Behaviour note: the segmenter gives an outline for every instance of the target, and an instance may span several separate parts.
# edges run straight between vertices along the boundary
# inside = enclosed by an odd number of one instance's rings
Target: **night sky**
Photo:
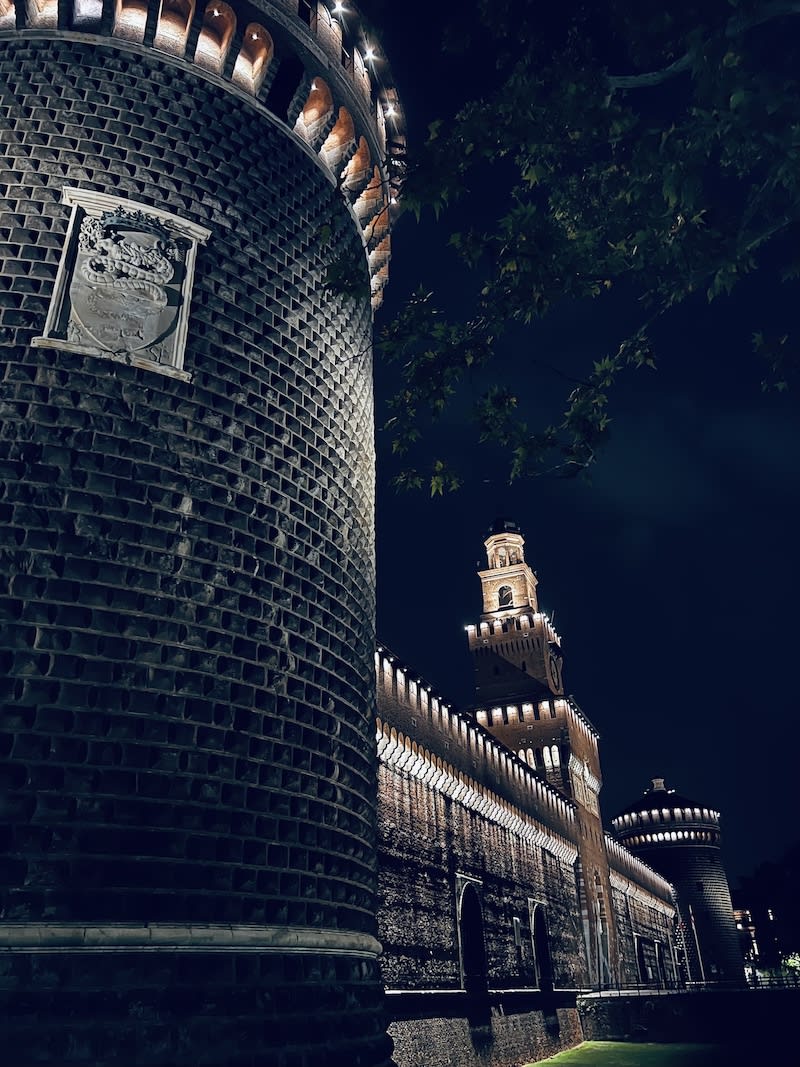
[[[428,438],[430,451],[460,458],[467,480],[460,492],[432,500],[424,493],[397,493],[388,483],[399,467],[386,435],[378,429],[378,638],[429,681],[447,701],[464,707],[474,700],[464,625],[477,621],[482,606],[477,568],[486,564],[482,539],[495,516],[514,518],[526,536],[526,559],[538,573],[540,605],[550,613],[563,640],[565,686],[600,732],[604,787],[601,796],[605,823],[644,791],[653,776],[722,813],[724,857],[732,883],[763,860],[777,858],[799,834],[796,825],[799,740],[795,678],[798,583],[796,518],[800,461],[800,392],[763,394],[760,368],[750,350],[754,306],[767,326],[791,298],[756,276],[734,298],[690,303],[675,313],[655,339],[660,369],[632,371],[614,392],[612,438],[586,480],[524,480],[509,485],[502,455],[479,442],[467,418],[472,401],[493,379],[486,373],[472,381]],[[531,370],[534,359],[571,371],[616,349],[632,311],[623,294],[607,302],[558,307],[546,321],[507,340],[496,373],[521,393],[529,420],[543,426],[558,419],[569,387],[562,379]],[[413,144],[422,142],[428,123],[461,99],[480,92],[475,66],[467,70],[440,51],[438,30],[426,21],[425,6],[414,2],[371,12],[394,71]],[[420,285],[439,291],[446,308],[468,314],[473,284],[446,246],[449,220],[415,222],[406,215],[396,228],[387,297],[377,327]],[[377,425],[384,421],[394,373],[377,365]],[[458,210],[480,216],[491,193],[489,184]]]

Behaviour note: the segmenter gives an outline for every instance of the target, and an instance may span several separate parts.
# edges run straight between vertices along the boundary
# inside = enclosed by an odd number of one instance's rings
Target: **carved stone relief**
[[[44,333],[33,341],[34,345],[98,355],[188,378],[182,367],[197,246],[208,239],[210,231],[161,210],[105,194],[66,187],[62,201],[72,207],[72,215]]]

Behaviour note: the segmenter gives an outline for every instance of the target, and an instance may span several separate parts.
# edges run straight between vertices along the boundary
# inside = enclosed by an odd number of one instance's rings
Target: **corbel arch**
[[[159,50],[182,58],[185,52],[187,39],[195,8],[195,0],[161,0],[158,18],[153,43],[154,47]]]
[[[263,82],[269,64],[274,54],[274,45],[271,35],[262,25],[253,22],[247,25],[232,74],[232,82],[253,95],[257,94]]]
[[[219,3],[210,3],[206,6],[194,56],[194,62],[202,68],[218,74],[222,73],[227,55],[236,29],[236,15],[229,5],[219,0]]]
[[[334,110],[332,94],[326,82],[321,77],[313,77],[307,98],[294,126],[294,132],[304,139],[308,144],[313,146],[321,140],[331,120]]]
[[[144,36],[147,19],[148,9],[147,0],[116,0],[112,35],[132,43],[142,43]]]
[[[360,137],[355,152],[341,174],[341,188],[349,193],[354,194],[366,184],[370,177],[371,159],[368,145],[364,137]]]
[[[333,170],[341,165],[348,152],[355,143],[355,130],[353,120],[347,108],[341,107],[335,124],[320,149],[320,155],[326,164]]]

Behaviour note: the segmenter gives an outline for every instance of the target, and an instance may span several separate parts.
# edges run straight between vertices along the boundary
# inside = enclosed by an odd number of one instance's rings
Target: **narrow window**
[[[499,608],[504,608],[513,606],[513,592],[511,587],[507,585],[499,587],[498,594],[498,600]]]

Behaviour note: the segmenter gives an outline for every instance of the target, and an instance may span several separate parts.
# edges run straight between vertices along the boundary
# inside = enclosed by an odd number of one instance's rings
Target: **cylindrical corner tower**
[[[639,800],[612,819],[614,834],[618,840],[672,883],[677,893],[687,980],[691,982],[738,983],[743,982],[743,962],[733,915],[729,886],[720,855],[720,822],[718,813],[666,788],[663,779],[655,778],[652,785]]]
[[[381,1064],[388,1061],[375,937],[373,444],[370,352],[371,310],[385,281],[393,195],[386,167],[402,142],[395,92],[373,78],[355,14],[297,0],[228,3],[181,0],[0,0],[0,67],[3,87],[0,224],[0,695],[3,713],[2,995],[6,1057],[12,1064],[233,1065]]]

